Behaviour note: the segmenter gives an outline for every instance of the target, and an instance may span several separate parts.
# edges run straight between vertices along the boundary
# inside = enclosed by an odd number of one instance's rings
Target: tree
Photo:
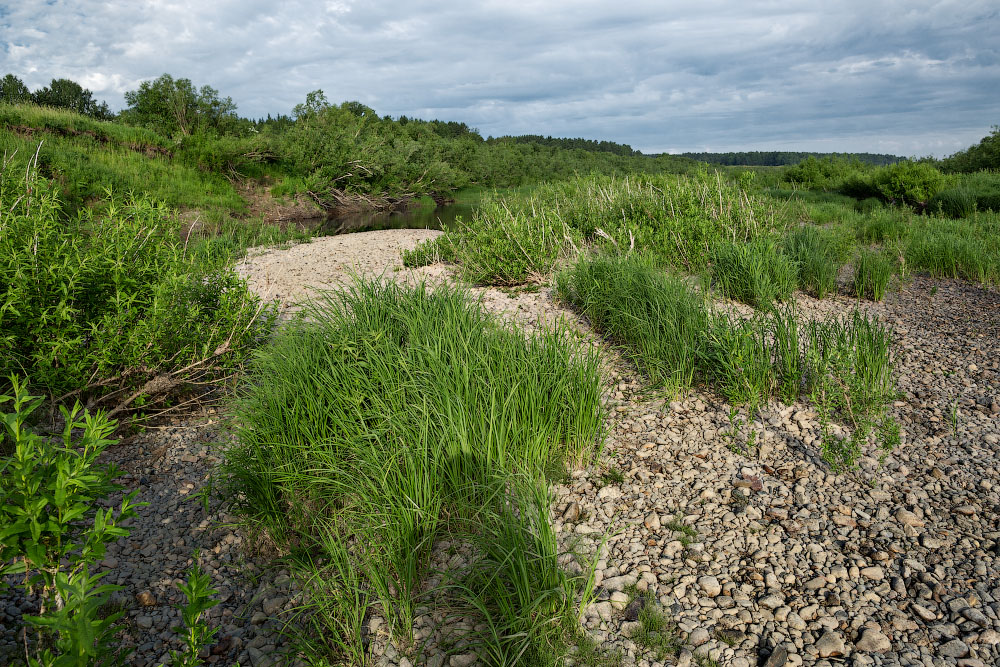
[[[32,97],[30,91],[21,79],[9,73],[0,80],[0,102],[12,104],[18,104],[31,101]]]
[[[33,99],[37,104],[58,108],[62,108],[103,120],[112,118],[113,114],[106,103],[94,101],[92,92],[74,81],[62,78],[63,79],[53,79],[49,85],[38,90],[33,94]]]
[[[213,131],[223,134],[237,126],[240,120],[236,114],[236,105],[230,97],[221,98],[217,90],[207,85],[197,89],[188,78],[174,79],[170,74],[164,74],[154,80],[141,83],[138,90],[125,92],[125,99],[128,106],[122,116],[134,123],[150,127],[164,133],[190,135],[200,132]]]

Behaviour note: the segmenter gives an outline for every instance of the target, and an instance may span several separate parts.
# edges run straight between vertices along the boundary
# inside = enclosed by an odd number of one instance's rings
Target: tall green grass
[[[557,290],[561,298],[570,303],[589,319],[592,325],[613,341],[622,345],[626,356],[645,373],[653,384],[678,393],[690,387],[693,383],[709,318],[703,301],[682,278],[657,270],[655,261],[638,255],[630,255],[623,257],[599,256],[578,262],[571,268],[557,276]]]
[[[278,334],[273,344],[256,355],[234,407],[237,446],[229,453],[226,468],[241,513],[286,548],[301,547],[321,554],[325,574],[318,580],[312,555],[306,570],[319,599],[306,617],[337,633],[326,646],[343,658],[364,651],[352,633],[371,605],[379,610],[400,642],[408,643],[433,544],[444,537],[470,545],[468,572],[455,573],[469,612],[497,631],[494,637],[470,637],[490,664],[510,664],[485,657],[518,654],[559,642],[566,628],[561,617],[576,609],[578,582],[553,568],[559,548],[547,523],[548,503],[540,475],[561,461],[586,459],[598,445],[602,429],[601,382],[596,359],[559,330],[529,336],[496,323],[461,290],[400,287],[396,283],[358,280],[348,291],[328,295]]]
[[[728,297],[758,308],[769,308],[774,302],[787,300],[797,286],[798,268],[792,259],[780,252],[776,243],[772,239],[759,238],[747,242],[739,243],[727,242],[721,243],[714,248],[711,271],[714,282],[722,293]]]
[[[854,262],[854,273],[853,284],[855,296],[860,299],[869,299],[875,301],[883,300],[888,290],[896,269],[896,258],[884,251],[863,248],[856,256]]]
[[[830,294],[836,293],[838,272],[843,264],[841,253],[841,245],[832,233],[812,225],[803,225],[788,233],[783,241],[783,251],[795,264],[797,271],[797,281],[803,290],[815,297],[821,299]]]
[[[731,403],[756,408],[777,396],[789,403],[806,396],[821,408],[824,419],[823,455],[833,467],[846,467],[856,462],[862,444],[876,429],[889,424],[885,406],[893,399],[891,339],[889,330],[875,320],[856,311],[848,318],[801,324],[792,306],[777,308],[745,318],[709,311],[705,301],[682,280],[663,273],[649,260],[633,256],[584,259],[557,277],[558,293],[589,319],[595,328],[621,347],[625,355],[645,373],[652,385],[677,393],[699,381],[711,387]],[[852,435],[846,441],[831,435],[829,420],[838,419],[851,426]]]

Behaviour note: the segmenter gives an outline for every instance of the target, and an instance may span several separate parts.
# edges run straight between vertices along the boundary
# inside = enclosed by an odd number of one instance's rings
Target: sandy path
[[[249,281],[250,287],[266,300],[278,300],[283,315],[293,311],[295,304],[313,296],[320,290],[334,288],[355,274],[372,277],[381,275],[392,276],[412,273],[401,268],[401,254],[403,250],[415,248],[419,242],[435,238],[443,232],[433,230],[401,229],[375,231],[317,238],[309,242],[282,248],[265,248],[251,249],[245,259],[237,265],[237,271]]]

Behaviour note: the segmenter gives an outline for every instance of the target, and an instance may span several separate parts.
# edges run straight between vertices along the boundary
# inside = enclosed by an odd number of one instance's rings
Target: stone
[[[784,604],[784,598],[780,595],[776,593],[771,593],[758,600],[759,606],[772,611]]]
[[[713,598],[719,596],[723,590],[718,579],[714,576],[703,576],[698,579],[698,584],[706,596]]]
[[[880,581],[884,579],[884,570],[880,567],[875,566],[871,567],[867,567],[860,570],[861,575],[868,579],[876,581]]]
[[[701,646],[710,640],[710,635],[707,629],[701,628],[697,628],[691,632],[688,638],[688,643],[695,647]]]
[[[934,612],[916,603],[911,603],[911,609],[920,619],[926,622],[931,622],[936,620],[937,616]]]
[[[846,649],[843,638],[839,633],[831,631],[826,631],[816,642],[815,646],[821,658],[844,656]]]
[[[939,654],[947,657],[962,658],[969,654],[969,647],[962,641],[958,639],[953,639],[940,646],[938,650]]]
[[[622,497],[622,493],[621,489],[614,485],[609,485],[602,488],[598,493],[598,498],[602,500],[615,500]]]
[[[993,646],[1000,644],[1000,632],[993,629],[987,629],[979,634],[978,641],[981,644]]]
[[[889,651],[892,646],[888,637],[879,628],[866,628],[863,632],[861,637],[855,644],[855,648],[859,651],[866,652],[883,653]]]
[[[139,603],[141,605],[145,607],[151,607],[156,605],[156,599],[150,591],[145,590],[136,594],[136,599]]]
[[[661,528],[661,524],[659,516],[657,513],[653,512],[648,515],[644,520],[644,524],[646,528],[652,531],[657,531]]]
[[[782,667],[788,662],[788,654],[786,649],[782,646],[777,646],[772,652],[764,664],[764,667]]]
[[[581,513],[579,504],[575,502],[570,502],[563,514],[564,521],[571,523],[576,522],[579,518]]]
[[[909,526],[914,528],[923,527],[926,523],[913,512],[901,508],[896,512],[895,517],[898,522],[906,526]]]
[[[153,624],[153,620],[151,616],[137,616],[135,620],[137,627],[144,629],[148,629],[152,628]]]

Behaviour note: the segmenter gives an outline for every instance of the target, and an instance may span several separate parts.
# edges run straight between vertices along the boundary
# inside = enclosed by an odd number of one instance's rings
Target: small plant
[[[675,655],[679,652],[682,644],[677,628],[661,610],[653,602],[647,602],[640,610],[638,616],[639,625],[632,633],[630,638],[639,646],[651,653],[655,660],[662,662]]]
[[[97,465],[97,459],[108,444],[116,423],[100,413],[90,414],[77,405],[71,410],[60,407],[65,423],[60,443],[37,434],[26,426],[29,417],[39,406],[42,399],[30,395],[18,377],[10,377],[11,395],[0,395],[0,404],[13,402],[13,413],[0,413],[4,431],[0,438],[8,440],[13,452],[0,463],[0,586],[5,575],[22,574],[25,593],[39,601],[39,614],[23,617],[36,632],[32,648],[24,647],[34,665],[76,664],[117,659],[113,640],[122,611],[106,613],[112,592],[121,588],[99,583],[104,574],[91,574],[90,567],[104,556],[106,545],[130,533],[121,523],[135,516],[134,492],[125,497],[117,511],[101,509],[96,502],[120,487],[111,482],[119,474],[115,468]]]
[[[217,605],[220,601],[211,598],[219,592],[210,586],[210,576],[202,571],[198,564],[198,552],[193,555],[194,563],[189,571],[187,581],[177,585],[188,602],[181,608],[183,625],[175,627],[174,631],[182,635],[186,648],[182,651],[171,650],[171,667],[196,667],[205,663],[198,655],[211,641],[218,629],[208,627],[201,614]]]
[[[836,292],[838,273],[842,264],[836,243],[829,234],[812,225],[806,225],[797,228],[786,236],[783,243],[784,251],[797,265],[798,283],[804,291],[819,299]]]
[[[624,482],[624,475],[620,468],[612,466],[602,472],[600,478],[603,485],[620,484]]]

